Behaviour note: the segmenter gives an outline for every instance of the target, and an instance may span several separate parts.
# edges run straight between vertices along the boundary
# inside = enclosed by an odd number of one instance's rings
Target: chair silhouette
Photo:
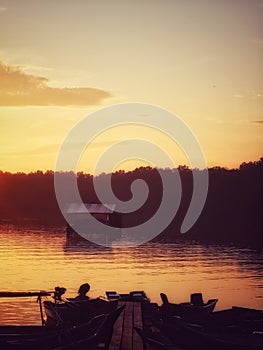
[[[195,293],[191,294],[190,300],[191,304],[193,304],[195,306],[203,306],[204,304],[203,300],[202,293]]]
[[[162,299],[163,304],[169,304],[169,301],[167,295],[163,293],[160,293],[161,301]]]

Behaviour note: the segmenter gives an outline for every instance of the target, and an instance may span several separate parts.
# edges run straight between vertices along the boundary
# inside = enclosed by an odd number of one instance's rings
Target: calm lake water
[[[0,291],[6,291],[53,290],[55,286],[62,286],[68,288],[65,296],[70,297],[76,296],[79,285],[88,281],[91,285],[90,296],[102,296],[106,290],[115,290],[119,292],[128,292],[132,290],[144,290],[153,302],[162,303],[159,296],[160,292],[166,293],[172,302],[180,302],[189,300],[190,293],[197,292],[202,292],[205,300],[212,298],[219,298],[217,310],[227,308],[236,305],[263,309],[263,256],[261,252],[233,247],[209,246],[185,244],[148,244],[133,248],[97,248],[89,246],[86,242],[67,242],[65,228],[17,228],[13,226],[1,226],[0,231]],[[35,298],[12,299],[0,298],[0,324],[40,324],[38,305]]]

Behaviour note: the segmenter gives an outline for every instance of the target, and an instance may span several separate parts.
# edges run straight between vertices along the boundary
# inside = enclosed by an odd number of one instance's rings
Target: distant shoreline
[[[263,157],[259,161],[240,164],[239,169],[228,170],[224,168],[216,167],[209,169],[209,187],[208,194],[204,209],[194,226],[185,234],[180,233],[181,226],[191,200],[193,183],[192,171],[187,167],[182,166],[177,169],[180,175],[182,187],[182,197],[179,209],[170,225],[159,235],[153,241],[164,242],[190,241],[205,244],[226,244],[263,249],[262,221],[263,175]],[[28,174],[14,174],[0,172],[0,224],[13,224],[17,225],[32,224],[52,227],[57,226],[66,227],[66,223],[58,207],[54,189],[54,173],[50,171],[46,173],[40,172]],[[111,181],[112,189],[117,198],[125,202],[131,198],[131,184],[138,178],[144,180],[149,188],[149,195],[146,201],[140,209],[132,213],[123,214],[122,227],[132,227],[145,222],[151,218],[158,208],[162,199],[162,184],[158,171],[174,171],[169,169],[159,170],[149,167],[142,167],[127,173],[120,171],[112,174]],[[80,195],[85,203],[99,203],[93,184],[93,176],[81,173],[77,177]],[[109,174],[98,175],[101,182],[108,181]]]

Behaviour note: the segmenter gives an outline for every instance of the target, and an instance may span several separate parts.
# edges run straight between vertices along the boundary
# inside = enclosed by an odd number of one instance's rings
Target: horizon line
[[[231,168],[224,166],[217,166],[217,165],[201,169],[199,168],[192,168],[187,165],[179,165],[175,168],[163,167],[159,167],[143,166],[137,167],[131,170],[120,169],[113,172],[109,172],[103,171],[100,173],[95,175],[88,172],[83,171],[79,171],[75,172],[74,170],[50,170],[52,169],[42,170],[40,169],[32,171],[27,172],[23,171],[18,171],[14,172],[6,170],[0,170],[0,174],[22,175],[39,174],[46,174],[53,173],[51,174],[60,173],[73,173],[78,175],[81,174],[92,176],[111,175],[119,173],[123,173],[125,174],[133,172],[137,170],[160,170],[164,171],[168,170],[172,171],[172,170],[197,171],[202,171],[206,169],[209,170],[224,170],[228,171],[239,170],[244,165],[257,165],[263,162],[263,155],[259,160],[253,161],[243,162],[237,167]]]

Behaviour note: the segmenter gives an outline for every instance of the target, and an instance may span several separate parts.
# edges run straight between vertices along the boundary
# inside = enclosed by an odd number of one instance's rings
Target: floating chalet
[[[68,220],[67,229],[67,237],[71,239],[83,237],[81,238],[92,241],[90,242],[102,241],[102,243],[107,242],[118,239],[121,235],[121,215],[115,211],[116,204],[108,204],[86,203],[70,203],[67,207],[66,211],[66,215]],[[105,225],[107,225],[119,228],[118,234],[109,235],[105,236],[105,234],[98,232],[90,232],[89,227],[89,219],[87,213],[87,211],[97,220]],[[81,223],[81,227],[87,228],[87,231],[81,233],[85,235],[77,233],[73,228],[75,223]]]

